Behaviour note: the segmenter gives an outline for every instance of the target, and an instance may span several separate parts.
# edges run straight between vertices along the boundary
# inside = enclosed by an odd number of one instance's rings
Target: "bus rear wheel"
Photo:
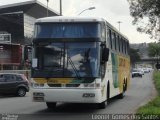
[[[49,110],[50,109],[54,109],[56,106],[56,102],[46,102],[46,104]]]
[[[124,97],[125,92],[127,88],[127,83],[124,83],[123,85],[123,89],[122,94],[121,92],[118,96],[119,99],[123,99]]]

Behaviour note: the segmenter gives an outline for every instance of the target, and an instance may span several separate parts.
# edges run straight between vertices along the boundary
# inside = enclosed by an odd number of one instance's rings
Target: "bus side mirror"
[[[103,48],[102,55],[102,61],[107,62],[109,58],[109,49],[107,48]]]

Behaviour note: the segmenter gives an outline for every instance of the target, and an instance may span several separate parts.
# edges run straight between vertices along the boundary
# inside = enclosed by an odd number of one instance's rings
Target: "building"
[[[33,36],[34,24],[36,19],[44,17],[46,17],[48,11],[48,16],[57,16],[60,14],[55,11],[50,9],[47,10],[47,7],[41,3],[36,0],[34,0],[30,1],[12,4],[0,6],[0,63],[1,69],[6,68],[7,65],[9,69],[12,65],[14,69],[15,68],[15,64],[17,66],[23,63],[24,63],[24,56],[25,58],[23,51],[24,46],[31,44]],[[12,49],[15,48],[16,50],[17,46],[19,46],[19,53],[21,49],[22,50],[21,52],[22,54],[18,56],[12,52],[12,51],[16,52]],[[16,57],[20,57],[19,59],[15,59]],[[13,62],[14,60],[14,64]]]
[[[1,34],[3,32],[10,34],[11,34],[11,43],[26,44],[30,43],[32,38],[33,34],[34,23],[37,18],[47,17],[47,8],[41,3],[35,0],[34,1],[30,1],[13,4],[8,5],[0,6],[0,30]],[[58,13],[54,11],[49,9],[48,12],[48,16],[56,16],[60,15]]]

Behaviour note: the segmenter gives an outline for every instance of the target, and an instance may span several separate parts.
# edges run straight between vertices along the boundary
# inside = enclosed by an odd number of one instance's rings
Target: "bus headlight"
[[[42,102],[44,101],[44,95],[45,97],[44,93],[38,92],[33,92],[33,101]]]

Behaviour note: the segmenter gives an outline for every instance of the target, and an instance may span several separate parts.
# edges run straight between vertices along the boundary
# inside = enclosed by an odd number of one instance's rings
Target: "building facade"
[[[23,52],[30,51],[28,45],[29,45],[33,42],[32,41],[34,30],[34,26],[35,20],[39,18],[46,17],[47,15],[47,7],[41,3],[36,0],[32,0],[34,1],[30,1],[12,4],[0,6],[0,70],[5,69],[9,69],[14,68],[12,69],[17,69],[21,66],[25,65],[25,58],[31,58],[27,56],[24,56],[29,54]],[[57,12],[50,9],[48,9],[48,16],[58,16],[59,14]],[[24,49],[28,48],[27,49],[27,50]],[[17,50],[17,55],[16,53]]]

